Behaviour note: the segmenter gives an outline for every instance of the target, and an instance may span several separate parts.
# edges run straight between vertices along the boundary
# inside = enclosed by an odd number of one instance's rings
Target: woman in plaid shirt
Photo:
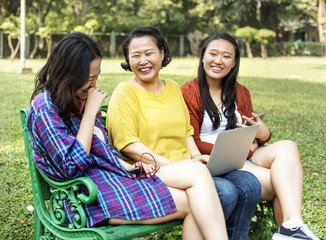
[[[197,163],[177,164],[160,168],[154,177],[153,172],[154,166],[147,164],[143,164],[143,170],[147,173],[138,179],[126,171],[136,166],[122,160],[118,152],[114,149],[109,147],[109,142],[106,130],[101,122],[100,108],[108,94],[95,86],[100,72],[101,54],[95,42],[83,33],[72,33],[63,39],[52,52],[46,64],[37,75],[35,88],[32,98],[27,124],[29,132],[36,164],[48,177],[57,181],[64,181],[81,176],[88,176],[94,181],[98,189],[97,199],[93,204],[85,206],[88,219],[86,226],[90,227],[98,223],[123,224],[127,223],[148,224],[160,223],[175,219],[184,219],[183,239],[227,239],[224,217],[212,179],[207,169],[203,164]],[[67,205],[68,221],[72,221],[73,214]]]

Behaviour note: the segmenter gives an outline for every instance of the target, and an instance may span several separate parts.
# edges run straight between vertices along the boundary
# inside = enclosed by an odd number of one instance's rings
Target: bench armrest
[[[50,190],[51,194],[49,204],[49,212],[52,219],[55,223],[61,226],[65,224],[66,220],[66,213],[64,209],[64,200],[67,200],[71,208],[71,211],[74,213],[73,222],[67,226],[71,229],[75,229],[84,228],[87,222],[87,217],[84,209],[82,204],[89,204],[93,203],[96,199],[97,195],[97,189],[96,185],[90,178],[86,177],[79,177],[75,179],[62,182],[55,181],[45,176],[43,172],[37,168],[39,173],[46,182],[52,187]],[[80,185],[84,185],[87,189],[89,193],[88,196],[82,193],[79,193]]]

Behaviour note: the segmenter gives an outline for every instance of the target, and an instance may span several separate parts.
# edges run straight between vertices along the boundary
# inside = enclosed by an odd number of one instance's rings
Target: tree
[[[240,28],[236,30],[235,35],[235,36],[243,38],[245,41],[247,56],[248,58],[252,58],[253,56],[251,49],[250,43],[254,41],[257,33],[257,29],[253,28],[249,26],[245,26],[247,27]]]
[[[35,26],[30,29],[29,33],[34,33],[34,46],[29,56],[32,60],[36,56],[38,49],[42,49],[44,46],[44,38],[46,42],[48,40],[48,36],[43,34],[45,33],[44,29],[45,20],[51,10],[53,1],[49,0],[37,0],[39,1],[34,1],[31,7],[29,7],[29,13],[27,19],[29,19],[30,24],[26,24],[31,28],[32,24],[33,25]],[[46,28],[48,32],[49,27],[45,27]],[[48,46],[48,41],[47,44]]]
[[[326,1],[324,0],[319,0],[318,13],[318,26],[319,38],[320,42],[324,42],[324,53],[326,57]]]
[[[187,35],[187,39],[189,40],[190,44],[191,53],[194,55],[198,55],[199,46],[202,40],[203,40],[208,37],[208,34],[203,34],[200,30],[196,29],[194,29],[194,23],[192,18],[191,17],[190,13],[190,9],[196,7],[198,3],[194,1],[190,0],[182,0],[182,9],[185,19],[188,32]]]
[[[267,29],[259,29],[257,32],[256,36],[255,34],[255,39],[260,43],[261,49],[261,55],[263,58],[267,58],[267,52],[266,45],[270,39],[275,38],[276,35],[274,31]]]
[[[320,42],[326,42],[326,1],[324,0],[319,0],[318,13],[318,26],[319,38]]]
[[[3,29],[8,35],[7,40],[8,38],[8,44],[11,52],[10,57],[11,61],[17,55],[20,45],[20,18],[11,14],[10,16],[4,19],[0,27],[0,29]],[[15,47],[13,46],[12,39],[18,39],[17,43]]]
[[[316,22],[316,0],[244,0],[240,1],[234,0],[214,0],[215,5],[216,3],[215,14],[219,15],[221,23],[227,28],[231,30],[246,26],[250,26],[258,29],[265,28],[272,30],[276,33],[277,40],[282,40],[282,32],[285,24],[289,22]]]
[[[3,19],[10,16],[11,14],[13,15],[17,15],[19,14],[20,2],[21,1],[15,1],[1,0],[0,3],[0,15],[2,19]]]

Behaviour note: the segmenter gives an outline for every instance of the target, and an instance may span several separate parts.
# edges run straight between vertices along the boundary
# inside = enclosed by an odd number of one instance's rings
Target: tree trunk
[[[326,4],[325,0],[319,0],[318,15],[318,23],[319,41],[321,42],[325,42],[326,40]]]
[[[43,13],[44,5],[39,5],[38,8],[38,29],[39,29],[44,26],[44,23],[45,19],[49,12],[52,6],[52,2],[54,1],[50,1],[50,2],[46,7],[45,5],[45,10]],[[37,36],[35,33],[34,42],[34,47],[29,57],[30,59],[34,59],[37,53],[38,49],[43,49],[44,45],[44,41],[41,36]]]
[[[5,2],[6,1],[1,1],[1,5],[0,9],[1,7],[0,11],[0,15],[2,19],[5,18],[6,7]]]
[[[246,41],[245,43],[246,47],[247,57],[249,58],[253,58],[253,56],[250,45],[250,42]]]
[[[204,34],[198,30],[196,30],[187,34],[187,39],[189,40],[190,44],[190,48],[192,55],[198,56],[199,50],[199,46],[202,40],[206,39],[208,36],[208,34]]]
[[[279,20],[277,17],[277,6],[272,2],[266,2],[262,1],[261,4],[261,22],[262,28],[264,28],[272,30],[276,33],[276,37],[277,41],[280,41],[279,36],[280,31]]]
[[[9,34],[7,38],[8,40],[8,45],[11,52],[11,53],[10,57],[13,53],[14,51],[13,43],[12,45],[12,39],[10,35]]]
[[[185,19],[188,33],[187,36],[188,41],[189,39],[191,54],[194,55],[198,56],[198,51],[200,42],[203,38],[204,35],[198,30],[194,30],[193,22],[190,16],[188,2],[187,0],[182,0],[182,6],[183,12]]]
[[[260,44],[261,50],[261,54],[262,58],[267,58],[267,50],[265,44],[261,42]]]
[[[50,34],[46,39],[47,49],[47,59],[50,55],[52,50],[52,38]]]
[[[243,11],[239,12],[240,19],[239,26],[241,27],[250,26],[258,29],[259,27],[259,23],[257,19],[257,2],[255,1],[251,1],[253,2],[248,3],[246,9]]]
[[[18,37],[17,45],[16,45],[15,49],[13,48],[12,41],[11,37],[8,36],[8,44],[10,48],[11,51],[10,60],[13,60],[16,56],[20,47],[20,38]]]
[[[34,38],[34,47],[32,51],[29,56],[30,59],[34,59],[38,49],[39,42],[39,38],[35,33]]]
[[[193,32],[194,28],[193,30],[193,24],[192,20],[190,16],[188,2],[187,0],[182,0],[182,6],[183,12],[185,19],[188,32],[189,33]]]
[[[324,42],[324,54],[326,57],[326,0],[319,0],[318,15],[318,24],[319,40],[320,42]]]

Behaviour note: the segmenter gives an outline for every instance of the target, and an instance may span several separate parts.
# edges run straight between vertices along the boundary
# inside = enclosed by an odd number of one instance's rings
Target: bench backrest
[[[23,109],[21,110],[20,111],[20,116],[25,148],[25,153],[28,159],[29,166],[32,182],[33,197],[37,200],[38,203],[44,203],[45,200],[49,200],[50,198],[50,193],[49,186],[39,173],[36,167],[33,157],[33,153],[29,137],[29,134],[27,128],[27,123],[28,111],[27,109]]]

